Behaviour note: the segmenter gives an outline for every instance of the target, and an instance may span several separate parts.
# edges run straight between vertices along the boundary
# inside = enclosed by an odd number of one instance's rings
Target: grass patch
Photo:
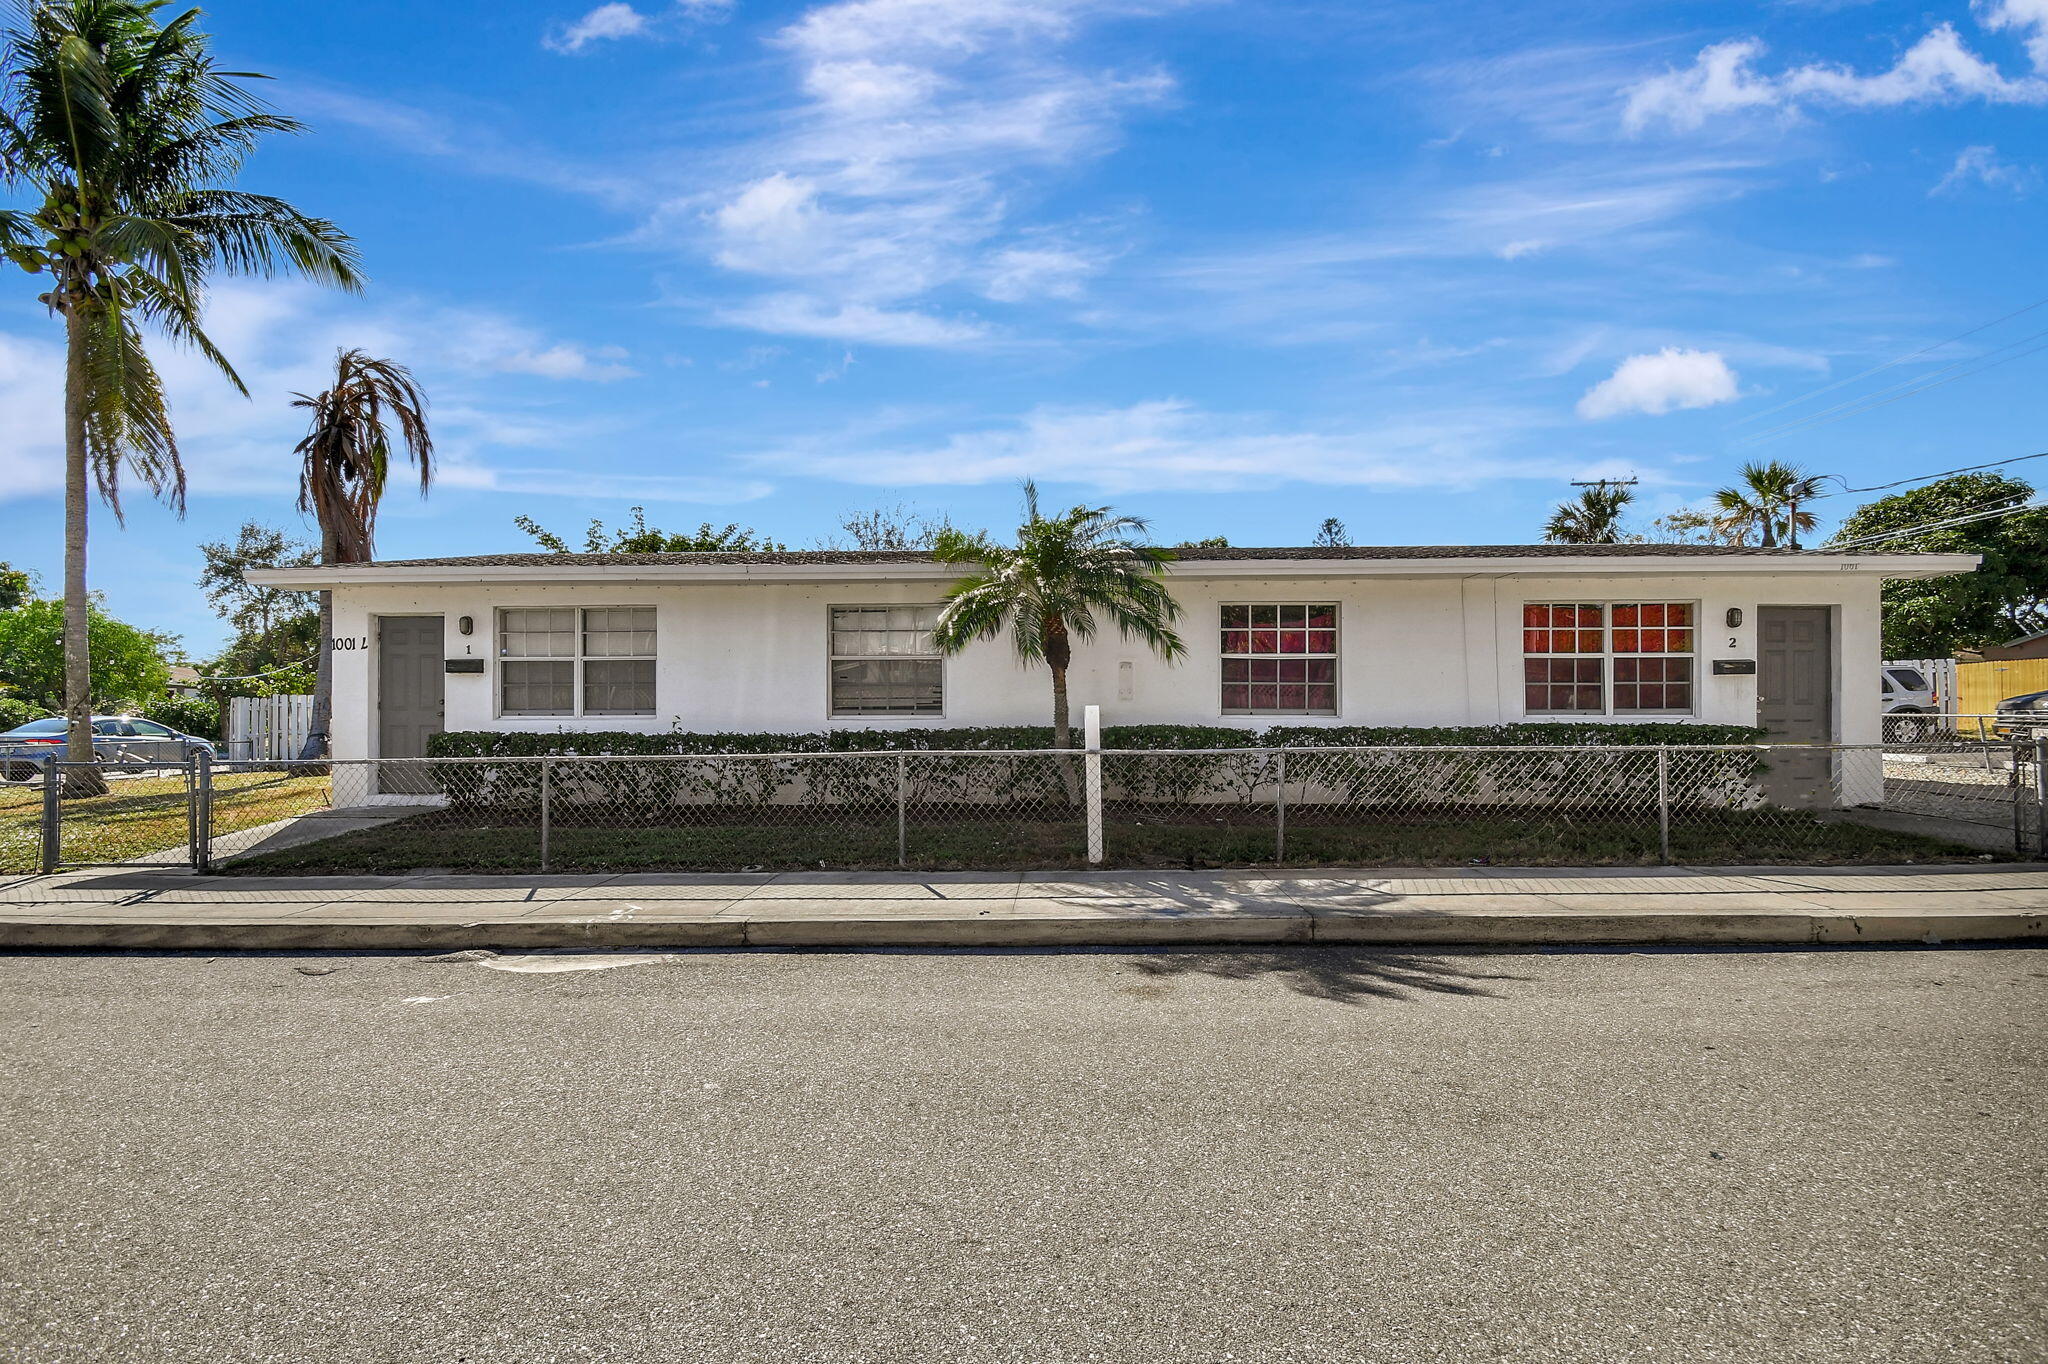
[[[1319,820],[1314,811],[1289,815],[1286,866],[1653,865],[1660,861],[1656,824],[1638,814],[1446,810]],[[735,809],[701,822],[557,828],[551,833],[549,868],[566,871],[888,870],[898,866],[894,813],[781,805],[765,821],[759,813]],[[468,871],[527,872],[539,868],[539,833],[532,813],[434,810],[378,827],[233,861],[221,870],[242,874],[396,872],[428,867]],[[1792,811],[1766,810],[1687,818],[1672,828],[1672,856],[1680,863],[1888,863],[1980,860],[1981,852],[1926,837]],[[1035,808],[968,819],[911,813],[906,842],[908,865],[920,869],[1062,869],[1086,864],[1083,821]],[[1104,833],[1109,866],[1192,869],[1274,865],[1277,845],[1271,816],[1181,806],[1114,818]]]
[[[187,782],[183,772],[112,778],[106,795],[64,800],[61,809],[61,854],[65,865],[116,863],[189,846]],[[214,779],[212,835],[216,838],[324,807],[329,803],[327,777],[294,777],[282,772],[219,773]],[[0,871],[25,872],[40,870],[40,829],[43,795],[40,783],[0,785]]]

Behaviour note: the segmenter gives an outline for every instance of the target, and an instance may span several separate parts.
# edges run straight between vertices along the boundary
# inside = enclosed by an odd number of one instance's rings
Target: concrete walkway
[[[135,869],[0,880],[0,948],[94,948],[192,950],[401,948],[1042,946],[1332,942],[1384,944],[1769,944],[1918,942],[2048,937],[2048,869],[2033,865],[1923,868],[1479,869],[1357,872],[843,873],[318,877],[204,877],[173,870]]]

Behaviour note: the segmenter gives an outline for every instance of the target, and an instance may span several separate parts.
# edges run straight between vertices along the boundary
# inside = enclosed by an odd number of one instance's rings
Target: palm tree
[[[1741,466],[1738,485],[1717,491],[1714,500],[1719,525],[1735,544],[1747,544],[1754,535],[1762,548],[1775,548],[1784,540],[1796,549],[1798,534],[1815,528],[1818,517],[1802,508],[1822,495],[1824,476],[1814,476],[1776,460],[1760,463],[1753,462]]]
[[[1180,610],[1163,581],[1174,552],[1135,539],[1148,528],[1144,519],[1080,505],[1052,518],[1041,515],[1036,485],[1028,480],[1023,484],[1025,517],[1013,546],[995,544],[983,532],[970,536],[950,526],[939,533],[932,552],[940,563],[976,566],[950,589],[932,636],[941,653],[956,654],[977,640],[993,640],[1008,627],[1019,663],[1045,663],[1052,675],[1054,744],[1061,749],[1072,748],[1067,679],[1074,641],[1094,638],[1098,612],[1110,618],[1124,638],[1139,641],[1168,662],[1184,656],[1185,645],[1173,627]]]
[[[86,555],[90,481],[119,521],[120,480],[125,472],[182,514],[185,477],[161,382],[144,345],[144,325],[197,350],[246,395],[242,380],[202,330],[204,284],[213,273],[270,275],[287,269],[351,291],[361,286],[352,242],[331,223],[307,216],[281,199],[226,188],[265,135],[300,130],[297,121],[269,111],[244,85],[249,74],[219,71],[193,9],[159,26],[160,0],[33,0],[0,36],[0,181],[41,200],[37,208],[0,210],[0,254],[49,283],[39,300],[63,320],[65,335],[65,707],[69,722],[66,761],[92,761]],[[66,784],[70,792],[102,789],[90,768],[77,768]]]
[[[1633,490],[1625,486],[1596,485],[1583,488],[1577,499],[1558,504],[1545,524],[1544,540],[1553,543],[1583,545],[1620,543],[1623,538],[1622,513],[1634,500]]]
[[[409,460],[417,464],[424,498],[432,482],[432,441],[426,423],[427,400],[406,367],[353,348],[338,352],[334,385],[318,395],[295,394],[293,406],[312,411],[309,431],[293,451],[302,457],[299,509],[314,515],[320,528],[320,563],[364,563],[374,556],[374,526],[390,468],[393,425]],[[301,757],[309,760],[326,756],[332,708],[332,593],[321,592],[321,645],[316,668],[315,698],[310,733]]]

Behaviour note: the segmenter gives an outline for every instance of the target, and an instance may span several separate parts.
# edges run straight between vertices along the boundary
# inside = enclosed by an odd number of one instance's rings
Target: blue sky
[[[662,526],[738,520],[800,547],[831,534],[843,511],[898,503],[998,530],[1014,524],[1017,479],[1034,474],[1054,501],[1101,500],[1151,517],[1165,540],[1224,533],[1236,544],[1301,544],[1332,514],[1362,543],[1526,542],[1574,477],[1637,476],[1646,516],[1701,498],[1748,458],[1781,457],[1864,484],[2041,450],[2047,306],[1859,380],[1862,372],[2048,297],[2039,215],[2048,191],[2048,0],[1963,4],[1305,3],[1150,0],[679,0],[301,5],[228,0],[207,7],[224,58],[274,75],[273,99],[314,129],[263,151],[243,180],[336,220],[360,240],[374,284],[357,300],[290,283],[221,282],[210,305],[213,334],[251,382],[250,401],[164,348],[192,489],[185,521],[131,498],[126,529],[98,515],[92,575],[116,612],[208,650],[221,636],[194,587],[198,544],[254,517],[296,529],[293,390],[318,390],[336,348],[356,344],[412,365],[433,397],[441,477],[429,501],[396,489],[378,533],[384,557],[527,549],[517,513],[568,533],[641,502]],[[0,556],[58,581],[57,332],[20,275],[0,284]]]

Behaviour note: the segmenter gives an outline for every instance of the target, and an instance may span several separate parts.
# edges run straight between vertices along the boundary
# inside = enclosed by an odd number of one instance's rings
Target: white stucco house
[[[1069,680],[1074,707],[1099,703],[1106,723],[1463,725],[1562,718],[1760,723],[1782,739],[1866,743],[1880,739],[1879,592],[1883,580],[1970,572],[1976,555],[1808,552],[1669,545],[1211,548],[1184,552],[1169,574],[1189,654],[1171,665],[1109,631],[1078,650]],[[809,731],[837,727],[1045,724],[1050,711],[1047,673],[1017,664],[1005,640],[939,659],[926,633],[956,572],[917,552],[818,551],[728,554],[513,554],[254,571],[249,579],[267,586],[334,591],[334,757],[415,757],[435,730],[586,730]]]

